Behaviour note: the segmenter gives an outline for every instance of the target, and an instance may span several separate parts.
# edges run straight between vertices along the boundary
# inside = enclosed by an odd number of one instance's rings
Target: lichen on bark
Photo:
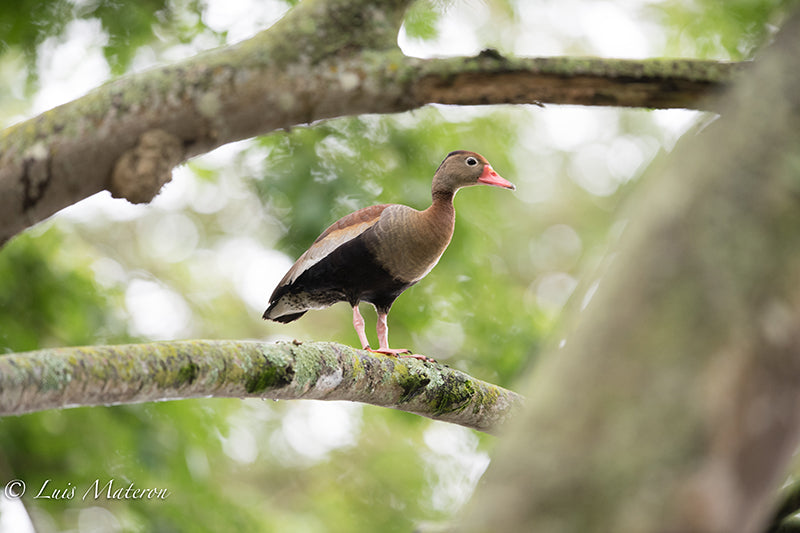
[[[0,416],[56,408],[202,397],[349,400],[398,409],[484,431],[495,432],[521,403],[519,395],[440,365],[409,359],[385,356],[333,343],[267,343],[236,341],[202,341],[198,340],[131,345],[61,348],[9,355],[0,358]]]
[[[202,53],[182,62],[123,77],[104,84],[83,97],[0,132],[0,245],[17,233],[61,209],[110,186],[115,167],[121,167],[147,131],[162,130],[180,141],[181,161],[233,141],[300,124],[344,115],[401,112],[432,103],[475,105],[546,102],[571,104],[701,108],[703,95],[726,86],[738,65],[687,60],[651,60],[643,61],[579,58],[508,58],[488,51],[476,57],[423,60],[404,56],[397,45],[397,35],[409,0],[304,0],[270,28],[242,43]],[[120,194],[146,200],[148,195]],[[142,181],[161,182],[141,176]]]

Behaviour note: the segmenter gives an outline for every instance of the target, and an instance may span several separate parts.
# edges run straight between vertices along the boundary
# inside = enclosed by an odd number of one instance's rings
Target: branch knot
[[[177,137],[161,129],[153,129],[144,132],[140,137],[136,146],[123,153],[117,161],[113,170],[109,190],[114,198],[124,198],[133,203],[148,203],[157,195],[163,185],[171,180],[172,168],[184,160],[184,152],[181,140]]]

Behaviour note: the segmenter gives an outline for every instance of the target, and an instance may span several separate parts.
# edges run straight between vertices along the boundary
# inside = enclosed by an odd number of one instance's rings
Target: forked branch
[[[174,64],[116,79],[73,101],[0,131],[0,243],[61,209],[104,189],[133,202],[149,202],[170,175],[171,168],[187,159],[231,142],[313,121],[348,115],[407,111],[431,103],[467,105],[546,103],[663,108],[707,108],[706,96],[727,87],[742,64],[690,60],[628,60],[589,58],[512,58],[488,50],[475,57],[424,60],[403,55],[395,42],[408,0],[306,0],[288,12],[278,23],[247,41],[205,53]]]

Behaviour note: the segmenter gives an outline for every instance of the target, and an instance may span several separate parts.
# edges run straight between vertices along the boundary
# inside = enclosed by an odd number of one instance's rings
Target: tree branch
[[[722,116],[699,135],[683,138],[666,163],[652,168],[625,218],[626,226],[613,259],[586,307],[572,317],[563,348],[543,358],[525,387],[528,407],[511,422],[458,531],[617,532],[760,532],[772,512],[775,493],[798,446],[800,431],[800,242],[800,156],[800,71],[796,67],[800,51],[800,11],[796,11],[745,77],[721,98]],[[529,436],[536,435],[534,451]]]
[[[686,59],[659,59],[635,60],[582,57],[506,58],[491,50],[486,50],[476,57],[429,60],[420,63],[411,87],[416,104],[433,103],[467,105],[545,103],[603,106],[661,108],[712,109],[713,101],[711,97],[729,84],[735,75],[746,67],[747,63],[732,63]]]
[[[495,431],[522,402],[521,395],[473,378],[462,372],[437,364],[379,355],[334,343],[269,343],[238,341],[175,341],[133,345],[57,348],[0,356],[0,416],[20,414],[56,408],[131,403],[161,400],[210,397],[341,400],[354,401],[401,410],[487,432]]]
[[[104,189],[135,202],[149,202],[173,165],[230,142],[312,121],[346,115],[408,111],[429,103],[472,105],[543,102],[600,105],[704,108],[702,97],[727,85],[741,65],[691,60],[615,60],[580,58],[504,58],[489,50],[475,58],[423,60],[403,56],[396,44],[396,38],[408,0],[305,0],[272,27],[249,40],[230,47],[214,50],[175,64],[114,80],[77,99],[0,132],[0,243],[63,208]],[[165,150],[148,149],[153,138],[169,139]]]

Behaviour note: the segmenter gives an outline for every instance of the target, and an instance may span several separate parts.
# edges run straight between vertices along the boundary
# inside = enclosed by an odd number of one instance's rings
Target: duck
[[[416,354],[407,349],[389,348],[387,316],[392,305],[401,293],[421,280],[435,267],[451,240],[455,225],[455,211],[453,202],[456,192],[463,187],[485,185],[515,190],[515,186],[496,172],[484,156],[471,151],[457,150],[447,155],[434,173],[431,190],[432,200],[430,207],[421,211],[402,204],[381,204],[360,209],[341,218],[325,229],[284,275],[271,295],[262,319],[283,323],[295,322],[309,310],[326,308],[343,300],[352,307],[354,327],[363,350],[391,356],[410,357],[430,361],[428,357]],[[365,321],[359,310],[359,302],[371,303],[377,311],[376,330],[379,348],[371,348],[365,330]]]

